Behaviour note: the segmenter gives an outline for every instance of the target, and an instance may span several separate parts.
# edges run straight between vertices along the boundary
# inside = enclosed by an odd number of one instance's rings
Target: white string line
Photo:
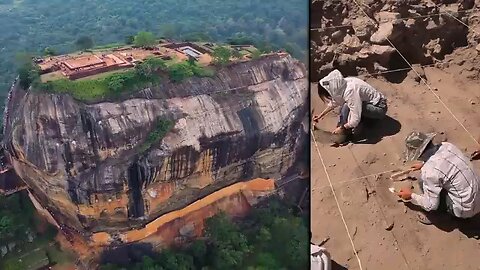
[[[390,231],[394,240],[395,240],[394,245],[396,245],[400,252],[403,258],[404,262],[408,269],[412,269],[411,268],[405,256],[398,243],[398,241],[393,231]],[[374,19],[370,18],[368,14],[366,12],[361,6],[358,0],[353,0],[361,11],[366,15],[366,17],[370,19],[374,24],[377,29],[378,29],[378,24]],[[402,56],[407,63],[415,72],[421,79],[423,79],[419,74],[413,67],[402,55]],[[397,50],[397,52],[401,55],[399,51],[388,38],[387,39],[392,46],[393,47]],[[382,210],[380,205],[380,210],[383,216],[384,220],[386,220],[386,217]],[[355,156],[353,156],[357,164],[358,166],[358,163],[355,158]],[[434,91],[430,88],[432,92]],[[377,203],[378,205],[378,200]]]
[[[320,151],[316,140],[314,136],[313,135],[313,139],[317,153],[320,159],[325,173],[331,189],[333,195],[338,209],[343,223],[344,225],[354,253],[359,264],[360,270],[363,270],[363,268],[356,248],[351,235],[347,224],[340,206],[340,204],[336,194],[332,183],[329,175],[323,158]],[[311,128],[311,134],[313,134],[313,130]]]
[[[365,73],[357,75],[358,76],[374,76],[391,73],[405,71],[409,71],[413,69],[410,67],[405,67],[407,68],[389,69],[384,71],[372,73]],[[430,64],[416,66],[418,68],[432,67],[436,65],[448,64],[448,61],[440,61]],[[359,67],[362,68],[366,68],[364,67]]]
[[[365,176],[349,179],[337,182],[338,183],[334,183],[335,186],[337,186],[349,183],[368,178],[376,176],[394,172],[398,170],[395,169],[391,169],[393,170],[389,170],[371,174]],[[328,185],[323,185],[325,186],[318,187],[314,187],[311,191],[324,189],[325,188],[330,186]]]
[[[470,30],[476,34],[478,35],[478,33],[468,25],[459,19],[455,16],[454,16],[449,12],[448,11],[446,12],[445,13],[465,26]],[[434,3],[437,8],[441,8],[436,4]]]
[[[435,16],[448,15],[460,22],[468,27],[468,26],[456,17],[452,15],[449,11],[445,11],[443,12],[435,13],[424,15],[415,16],[407,17],[401,17],[397,19],[393,18],[393,19],[382,20],[382,23],[395,21],[398,20],[418,19],[423,18],[427,18]],[[320,27],[315,27],[309,29],[312,31],[324,30],[329,29],[346,28],[353,27],[353,24],[341,24],[343,25],[332,26]],[[458,13],[472,13],[476,11],[480,11],[480,8],[475,7],[475,8],[456,11]]]
[[[357,76],[373,76],[385,74],[397,72],[404,71],[408,71],[413,69],[409,67],[406,68],[392,69],[374,73],[370,73],[360,74]],[[431,67],[437,65],[445,64],[449,63],[447,62],[440,61],[435,63],[423,65],[418,66],[416,67],[422,68],[427,67]]]
[[[417,70],[414,69],[412,65],[398,49],[389,38],[385,39],[389,42],[391,46],[395,48],[395,49],[404,60],[412,69],[427,87],[430,91],[452,116],[458,123],[466,132],[472,139],[476,144],[480,144],[476,139],[471,133],[461,122],[451,110],[443,101],[439,96],[431,87],[423,77],[419,74]]]
[[[385,38],[389,43],[398,53],[402,58],[410,67],[416,74],[427,87],[430,91],[438,100],[459,124],[473,140],[476,144],[480,144],[467,128],[465,127],[451,110],[431,87],[426,81],[418,72],[418,71],[414,69],[412,65],[406,58],[393,43],[389,38]],[[367,17],[368,18],[378,27],[378,24],[371,18],[368,15],[360,6],[360,5],[357,0],[354,0]]]
[[[411,268],[403,251],[399,246],[399,242],[394,232],[390,231],[394,240],[394,245],[396,245],[402,257],[407,268]],[[380,203],[378,198],[376,197],[378,196],[373,196],[373,200],[374,200],[377,206],[377,207],[380,211],[381,216],[382,216],[384,221],[388,222],[386,215],[381,203]],[[360,169],[361,173],[364,173],[360,166],[358,161],[353,152],[351,148],[349,148],[350,153],[351,153],[355,163],[356,163],[358,168]],[[367,186],[372,190],[374,189],[369,181],[366,181],[366,186]]]

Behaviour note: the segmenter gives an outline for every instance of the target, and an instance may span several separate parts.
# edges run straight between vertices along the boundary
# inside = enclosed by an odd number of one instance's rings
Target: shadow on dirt
[[[432,224],[434,226],[443,231],[447,232],[451,232],[457,229],[467,237],[472,238],[479,240],[480,238],[480,214],[468,219],[461,219],[453,216],[445,212],[439,211],[425,212],[419,207],[409,203],[410,204],[406,204],[411,210],[419,212],[424,212],[427,217]]]
[[[314,138],[318,143],[325,144],[329,144],[333,147],[338,147],[348,145],[349,141],[355,144],[375,144],[381,141],[385,137],[392,136],[398,133],[401,129],[401,123],[394,119],[387,115],[385,118],[379,121],[377,120],[362,120],[362,125],[361,132],[354,137],[351,141],[348,140],[341,144],[335,142],[344,140],[340,139],[341,135],[335,135],[330,131],[320,129],[315,126],[313,133]]]
[[[337,263],[333,260],[332,261],[331,270],[347,270],[349,269]]]
[[[364,121],[364,126],[360,134],[358,134],[353,143],[358,144],[375,144],[381,141],[385,137],[392,136],[398,133],[401,129],[401,123],[395,119],[391,118],[390,116],[386,116],[384,119],[379,122],[375,121],[375,122]]]

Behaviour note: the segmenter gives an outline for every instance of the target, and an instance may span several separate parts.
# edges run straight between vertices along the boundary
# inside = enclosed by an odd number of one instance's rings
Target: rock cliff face
[[[306,71],[302,64],[285,54],[274,54],[249,62],[237,63],[222,69],[212,78],[193,78],[181,83],[165,83],[157,87],[142,90],[122,100],[90,104],[81,103],[66,95],[57,95],[22,89],[16,84],[12,87],[4,123],[4,145],[17,174],[26,182],[41,205],[51,213],[59,224],[87,234],[100,231],[113,232],[143,226],[163,214],[184,207],[196,200],[233,183],[254,178],[278,178],[290,168],[299,154],[307,133],[308,93]],[[169,120],[175,123],[165,137],[145,150],[145,141],[159,119]]]

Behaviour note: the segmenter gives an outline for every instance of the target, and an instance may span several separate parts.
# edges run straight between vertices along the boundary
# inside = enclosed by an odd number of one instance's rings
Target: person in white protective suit
[[[413,132],[406,138],[407,156],[407,161],[418,160],[422,162],[411,167],[417,170],[421,170],[421,175],[419,182],[423,194],[414,193],[410,188],[404,188],[399,191],[398,196],[422,208],[427,211],[437,210],[447,212],[456,218],[467,219],[472,217],[480,213],[480,176],[476,173],[472,164],[469,159],[453,144],[446,142],[439,144],[434,144],[432,140],[436,134],[426,134],[418,132]],[[418,218],[421,223],[429,225],[432,224],[425,214],[419,214]]]
[[[331,260],[330,255],[326,250],[326,249],[317,245],[311,244],[310,243],[311,251],[311,270],[331,270]]]
[[[348,77],[344,78],[340,71],[334,70],[318,82],[318,95],[327,105],[326,109],[319,115],[313,116],[313,121],[317,122],[326,115],[337,107],[341,106],[340,116],[336,129],[332,131],[335,134],[342,134],[346,135],[344,140],[348,140],[353,134],[359,133],[359,126],[362,120],[379,120],[384,118],[388,109],[387,104],[387,100],[383,94],[367,83],[360,79],[353,77]]]
[[[471,155],[471,160],[475,160],[480,159],[480,147],[478,150],[474,151]],[[480,138],[476,141],[479,142],[480,142]]]

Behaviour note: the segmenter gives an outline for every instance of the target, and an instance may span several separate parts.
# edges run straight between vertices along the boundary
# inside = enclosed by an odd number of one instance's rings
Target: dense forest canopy
[[[274,197],[266,204],[258,206],[241,222],[234,222],[222,213],[206,220],[205,238],[199,239],[183,249],[171,250],[165,250],[153,257],[134,258],[134,253],[128,252],[122,256],[112,256],[109,260],[128,261],[127,265],[104,264],[100,270],[145,270],[162,269],[166,270],[227,269],[267,270],[308,269],[309,257],[307,252],[309,244],[308,220],[295,215],[292,208],[279,199]]]
[[[67,53],[87,45],[88,37],[97,45],[126,42],[140,31],[150,31],[158,37],[163,37],[186,40],[209,40],[219,42],[244,43],[255,43],[258,47],[271,48],[284,48],[302,61],[306,62],[308,43],[307,27],[308,23],[308,0],[266,0],[262,1],[252,0],[235,1],[227,0],[140,0],[136,1],[118,0],[91,0],[87,1],[65,0],[0,0],[0,24],[2,28],[0,35],[0,97],[4,97],[16,73],[15,57],[18,53],[27,52],[35,54],[55,53]]]

